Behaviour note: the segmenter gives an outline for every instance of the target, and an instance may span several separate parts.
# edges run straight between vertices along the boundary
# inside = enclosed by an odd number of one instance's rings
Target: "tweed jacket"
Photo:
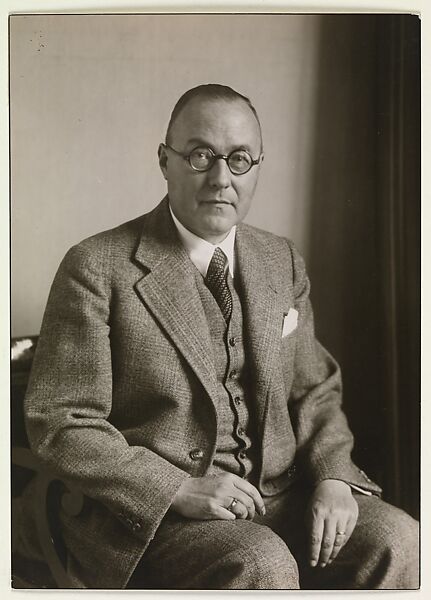
[[[32,451],[51,469],[86,493],[87,501],[83,512],[75,517],[61,515],[64,538],[70,553],[70,571],[79,587],[124,587],[162,520],[184,478],[205,476],[216,450],[217,420],[214,399],[217,394],[217,379],[211,355],[210,334],[194,279],[196,270],[179,241],[165,198],[153,211],[116,228],[84,240],[69,251],[61,263],[50,292],[25,403],[26,424]],[[313,485],[326,478],[340,479],[379,494],[380,488],[351,462],[352,436],[341,408],[341,383],[338,365],[315,339],[305,264],[290,241],[244,224],[238,226],[235,247],[253,392],[251,401],[257,425],[260,460],[258,487],[263,495],[275,495],[289,485],[295,462],[297,475]],[[298,311],[297,327],[282,338],[283,320],[291,308]]]

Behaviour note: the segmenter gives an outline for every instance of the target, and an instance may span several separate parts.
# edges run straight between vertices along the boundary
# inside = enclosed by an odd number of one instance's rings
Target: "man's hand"
[[[207,520],[216,519],[233,520],[237,518],[246,519],[253,519],[256,509],[260,515],[265,515],[265,507],[261,495],[253,485],[236,475],[228,473],[215,476],[207,476],[199,478],[188,478],[183,481],[172,503],[171,508],[186,518]],[[235,498],[236,502],[232,508],[228,509]]]
[[[306,520],[310,536],[310,563],[313,567],[317,565],[324,567],[333,561],[341,549],[351,536],[358,518],[358,505],[352,494],[350,486],[343,481],[327,479],[319,483],[315,488],[308,507]]]

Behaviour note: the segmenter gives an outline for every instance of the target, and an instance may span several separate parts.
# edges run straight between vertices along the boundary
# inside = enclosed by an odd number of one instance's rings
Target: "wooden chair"
[[[11,473],[12,495],[12,588],[70,588],[74,587],[66,571],[66,550],[61,537],[58,516],[61,509],[70,515],[77,515],[82,509],[85,496],[77,489],[73,489],[43,466],[30,450],[24,423],[23,403],[32,362],[38,338],[32,337],[12,338],[11,381],[11,416],[12,468]],[[18,530],[20,526],[19,499],[27,485],[34,478],[35,487],[34,506],[37,516],[37,529],[39,542],[44,556],[44,562],[29,560],[19,555],[16,549]]]

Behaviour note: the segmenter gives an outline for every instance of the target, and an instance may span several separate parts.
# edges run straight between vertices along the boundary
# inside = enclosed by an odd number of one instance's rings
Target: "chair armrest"
[[[84,507],[84,495],[79,489],[62,480],[43,465],[27,448],[15,447],[12,451],[12,464],[35,472],[35,503],[36,521],[40,546],[53,577],[59,588],[70,588],[74,587],[67,573],[64,562],[61,558],[62,541],[52,526],[52,518],[58,515],[49,515],[50,509],[48,498],[50,486],[55,482],[61,482],[62,488],[60,497],[61,507],[69,516],[77,516]]]

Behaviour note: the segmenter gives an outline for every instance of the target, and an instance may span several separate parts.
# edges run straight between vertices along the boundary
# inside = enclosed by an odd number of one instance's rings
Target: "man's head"
[[[262,153],[262,141],[260,125],[255,109],[247,98],[228,87],[215,84],[201,85],[185,93],[178,101],[172,113],[166,136],[166,143],[159,146],[159,164],[168,185],[168,194],[173,212],[183,225],[198,236],[214,243],[222,241],[233,225],[243,220],[247,213],[256,187],[260,166],[246,161],[258,161]],[[194,170],[187,158],[195,148],[211,150],[204,155],[210,158],[208,171]],[[229,163],[222,158],[212,159],[211,153],[215,155],[231,156]],[[251,169],[240,175],[244,161]],[[199,163],[192,160],[192,165],[202,168]],[[235,150],[244,151],[232,155]]]

